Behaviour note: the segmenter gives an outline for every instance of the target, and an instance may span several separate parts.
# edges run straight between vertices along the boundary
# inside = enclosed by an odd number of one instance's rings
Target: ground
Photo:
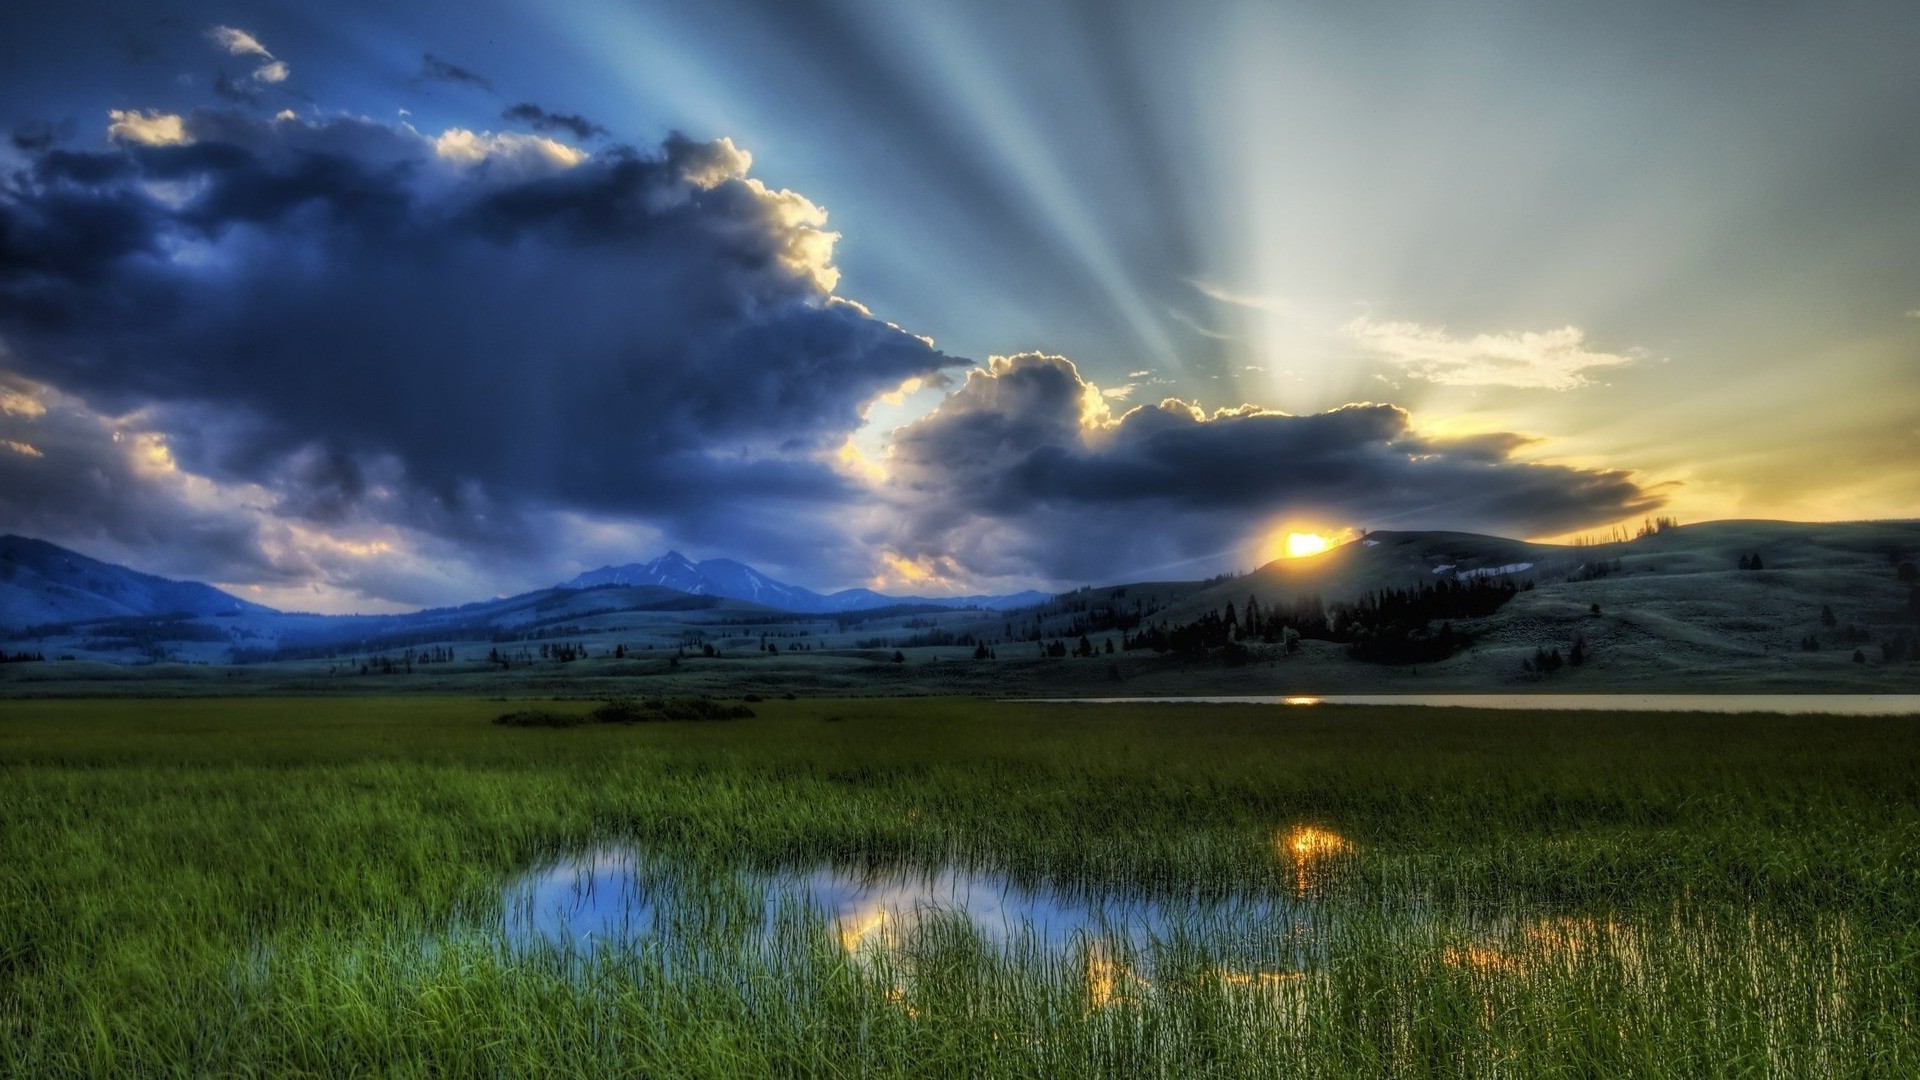
[[[24,1075],[288,1074],[489,1075],[1911,1075],[1919,1065],[1920,729],[1912,718],[1501,713],[1393,708],[1037,705],[950,698],[762,700],[738,721],[516,729],[490,722],[523,700],[412,696],[0,701],[0,1072]],[[959,863],[1057,887],[1170,897],[1230,889],[1283,898],[1314,913],[1308,959],[1233,969],[1210,930],[1136,954],[1001,955],[962,933],[920,940],[885,975],[854,961],[830,926],[801,922],[772,953],[745,951],[725,932],[741,872],[844,863],[931,866]],[[654,947],[580,958],[511,949],[500,938],[504,887],[529,866],[607,845],[631,845],[711,885],[703,916]],[[1299,846],[1303,828],[1339,843]]]

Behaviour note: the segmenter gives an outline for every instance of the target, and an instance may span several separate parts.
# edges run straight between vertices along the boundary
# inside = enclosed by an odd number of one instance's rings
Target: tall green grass
[[[729,724],[516,729],[493,725],[500,701],[431,699],[14,702],[0,705],[0,1075],[840,1076],[1914,1075],[1920,1057],[1920,730],[1912,719],[1673,716],[1176,706],[1051,706],[950,700],[770,702]],[[582,956],[511,946],[500,932],[503,883],[557,853],[630,842],[713,886],[710,907],[740,918],[756,906],[723,884],[760,870],[825,862],[967,863],[1035,883],[1136,891],[1305,894],[1327,935],[1296,977],[1241,982],[1204,926],[1141,955],[992,949],[959,920],[937,924],[896,955],[849,957],[832,928],[793,906],[762,945],[707,919],[670,938]],[[1277,841],[1298,824],[1337,831],[1353,848],[1304,867]]]

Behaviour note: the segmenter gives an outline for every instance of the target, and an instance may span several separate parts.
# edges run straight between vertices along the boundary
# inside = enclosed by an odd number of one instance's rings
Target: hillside
[[[40,540],[10,535],[0,538],[0,625],[14,628],[86,620],[182,614],[196,616],[272,613],[272,609],[241,600],[207,584],[171,580],[97,560]]]
[[[1378,532],[1313,557],[1276,561],[1244,575],[1185,589],[1156,584],[1093,590],[1086,599],[1120,608],[1147,596],[1148,622],[1182,625],[1254,599],[1265,609],[1316,597],[1328,603],[1352,601],[1378,590],[1414,590],[1444,582],[1510,582],[1518,588],[1513,598],[1485,617],[1459,620],[1456,629],[1473,637],[1473,646],[1424,670],[1489,685],[1524,677],[1522,662],[1541,649],[1569,654],[1577,640],[1589,662],[1585,671],[1556,673],[1556,681],[1600,682],[1611,676],[1769,679],[1808,664],[1852,660],[1854,650],[1876,663],[1920,639],[1920,611],[1901,567],[1920,552],[1920,523],[1813,523],[1724,521],[1673,528],[1635,540],[1594,546],[1545,545],[1467,533]]]
[[[1735,521],[1684,526],[1629,542],[1564,547],[1461,533],[1381,532],[1313,557],[1275,562],[1241,575],[1194,582],[1142,582],[1078,590],[1014,612],[904,605],[845,612],[797,613],[725,597],[632,583],[556,589],[401,616],[333,617],[269,613],[81,623],[36,636],[0,635],[0,649],[76,662],[4,665],[13,683],[107,676],[88,661],[246,664],[228,676],[297,682],[432,655],[427,681],[388,687],[446,686],[481,692],[527,685],[553,692],[606,692],[637,676],[704,692],[971,692],[999,695],[1505,691],[1602,692],[1631,689],[1910,692],[1920,688],[1920,601],[1907,580],[1920,547],[1920,523],[1813,524]],[[1432,619],[1425,632],[1455,634],[1448,648],[1355,658],[1351,634],[1307,633],[1296,642],[1242,628],[1202,649],[1144,640],[1254,602],[1265,615],[1314,597],[1330,612],[1372,593],[1471,588],[1488,585],[1475,612]],[[1571,656],[1577,642],[1584,662],[1545,673],[1528,669],[1542,652]],[[554,662],[548,647],[584,647],[584,660]],[[1052,655],[1055,642],[1076,650],[1084,634],[1094,657]],[[506,669],[488,663],[494,652],[511,659]]]

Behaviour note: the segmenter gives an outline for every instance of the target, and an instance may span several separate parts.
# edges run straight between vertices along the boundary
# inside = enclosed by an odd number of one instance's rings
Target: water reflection
[[[573,955],[671,942],[749,949],[775,948],[781,925],[798,913],[822,920],[843,952],[862,967],[908,968],[933,929],[961,931],[1003,956],[1021,955],[1085,970],[1089,999],[1096,1008],[1137,998],[1152,989],[1154,957],[1202,941],[1212,970],[1230,985],[1262,987],[1283,983],[1325,948],[1314,911],[1295,899],[1238,894],[1179,897],[1132,895],[1017,883],[1003,875],[960,867],[868,869],[822,866],[800,871],[698,877],[630,848],[609,848],[548,863],[512,882],[505,893],[506,934],[516,949],[549,946]]]
[[[1014,700],[1053,704],[1236,704],[1304,706],[1331,705],[1404,706],[1543,711],[1676,712],[1810,714],[1861,716],[1920,716],[1920,694],[1689,694],[1661,693],[1563,694],[1508,693],[1504,694],[1441,693],[1380,695],[1215,695],[1148,697],[1036,698]]]
[[[1352,851],[1352,846],[1346,838],[1331,830],[1310,826],[1296,826],[1281,831],[1276,838],[1276,847],[1283,857],[1290,859],[1293,865],[1295,889],[1297,893],[1304,895],[1314,891],[1326,883],[1332,859]]]
[[[1515,975],[1533,973],[1545,968],[1570,968],[1584,958],[1597,954],[1605,955],[1630,966],[1638,961],[1640,952],[1637,932],[1613,918],[1543,916],[1504,926],[1473,941],[1446,947],[1439,956],[1445,965],[1482,972]]]

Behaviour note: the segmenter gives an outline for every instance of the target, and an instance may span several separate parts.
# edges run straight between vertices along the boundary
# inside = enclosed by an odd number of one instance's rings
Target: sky
[[[1457,528],[1539,539],[1600,535],[1646,517],[1913,518],[1920,503],[1920,66],[1920,9],[1908,4],[1058,2],[777,0],[342,3],[10,5],[0,19],[0,527],[292,610],[388,612],[509,594],[666,551],[743,560],[794,584],[939,594],[1202,576],[1259,565],[1288,532]]]

